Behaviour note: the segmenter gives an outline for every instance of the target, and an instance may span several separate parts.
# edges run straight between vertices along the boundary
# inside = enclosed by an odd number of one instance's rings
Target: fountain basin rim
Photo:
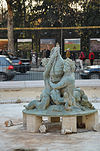
[[[69,116],[81,116],[88,115],[98,112],[96,109],[81,111],[65,111],[65,110],[61,112],[53,111],[43,110],[39,110],[35,109],[29,110],[24,109],[22,112],[25,114],[39,116],[47,116],[54,117]]]

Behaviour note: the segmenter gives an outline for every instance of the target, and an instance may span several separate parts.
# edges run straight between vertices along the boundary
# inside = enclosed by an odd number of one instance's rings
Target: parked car
[[[13,79],[16,73],[14,69],[14,66],[12,65],[12,61],[7,57],[3,55],[0,55],[0,81],[4,81]]]
[[[86,79],[90,78],[91,79],[99,79],[100,77],[100,65],[91,65],[93,66],[88,66],[84,68],[84,69],[80,74],[81,78]]]
[[[12,61],[12,65],[13,63],[14,69],[18,72],[25,73],[31,69],[30,59],[29,61],[29,59],[25,59],[14,57],[12,57],[11,59]]]

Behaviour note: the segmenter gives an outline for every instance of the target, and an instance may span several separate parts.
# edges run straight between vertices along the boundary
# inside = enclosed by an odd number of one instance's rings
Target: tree
[[[32,8],[34,9],[31,9],[31,15],[30,13],[31,22],[34,24],[30,24],[33,26],[36,21],[39,23],[36,24],[39,26],[46,27],[55,26],[53,27],[66,26],[75,26],[76,21],[75,20],[75,12],[73,8],[72,8],[70,4],[71,4],[70,0],[43,0],[41,4],[42,5],[37,5]],[[37,21],[41,21],[39,22]]]
[[[26,24],[26,19],[25,21],[26,17],[26,6],[25,4],[26,0],[19,0],[21,1],[14,0],[10,1],[12,0],[6,0],[8,9],[8,21],[7,25],[8,29],[8,50],[10,50],[13,54],[15,53],[14,48],[14,35],[13,31],[14,33],[13,27],[20,27],[21,24],[23,28]]]
[[[88,1],[84,0],[79,2],[81,3],[80,4],[82,8],[82,10],[79,14],[80,18],[79,16],[78,24],[80,24],[82,26],[100,26],[100,18],[99,20],[100,16],[100,1],[96,0],[92,0]],[[93,38],[97,37],[95,38],[99,37],[100,31],[99,27],[98,29],[93,28],[95,29],[85,29],[81,30],[81,38],[83,51],[88,51],[89,49],[89,39],[93,37]]]
[[[8,11],[8,41],[9,39],[8,45],[8,49],[9,49],[14,52],[13,27],[60,27],[65,26],[69,27],[74,26],[85,26],[100,25],[100,21],[99,2],[98,0],[89,0],[91,1],[85,0],[38,0],[34,0],[36,3],[37,4],[33,5],[33,0],[6,0],[7,1]],[[88,40],[90,35],[97,35],[96,30],[87,30],[89,31],[88,33],[86,29],[82,30],[78,30],[77,33],[77,34],[73,34],[76,36],[79,32],[82,38],[86,40],[87,39]],[[14,31],[14,39],[16,39],[23,34],[26,37],[30,37],[30,33],[34,38],[34,42],[35,41],[37,40],[35,34],[36,32],[18,31]],[[70,31],[68,30],[63,32],[67,36]],[[51,33],[50,29],[48,32],[49,36]],[[76,30],[70,32],[76,33]],[[78,8],[79,4],[81,7],[81,9]],[[43,36],[44,31],[41,31],[41,32]],[[87,42],[85,40],[85,42],[83,45]],[[84,42],[82,39],[82,43]]]
[[[10,0],[5,0],[7,1],[8,13],[8,25],[7,23],[8,31],[8,50],[10,50],[14,55],[15,50],[14,52],[14,43],[13,30],[13,12],[12,5]]]

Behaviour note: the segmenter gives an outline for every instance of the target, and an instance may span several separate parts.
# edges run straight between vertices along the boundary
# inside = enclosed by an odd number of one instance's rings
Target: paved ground
[[[22,125],[22,112],[24,103],[21,104],[0,104],[0,150],[3,151],[12,151],[15,149],[22,149],[20,148],[27,149],[37,149],[37,151],[79,151],[100,151],[100,132],[95,132],[93,131],[80,133],[68,135],[61,135],[58,131],[58,133],[54,131],[54,133],[48,133],[44,134],[36,133],[30,133],[25,130],[24,129]],[[16,126],[9,127],[5,127],[5,126],[4,122],[7,120],[12,120],[15,125]]]
[[[43,89],[44,88],[16,88],[12,89],[0,89],[0,101],[1,103],[6,102],[4,103],[11,102],[15,102],[19,99],[24,102],[28,102],[36,98],[39,98],[41,93]]]
[[[60,132],[56,132],[56,131],[50,133],[50,132],[45,134],[35,133],[30,133],[25,130],[24,129],[22,123],[22,115],[23,105],[26,104],[26,101],[29,101],[35,98],[39,97],[40,94],[42,90],[42,88],[35,88],[37,89],[31,88],[32,89],[28,88],[29,89],[21,89],[5,90],[1,89],[0,92],[0,101],[3,103],[8,103],[11,98],[12,102],[13,102],[17,100],[18,98],[22,99],[24,103],[16,104],[11,103],[7,104],[0,104],[0,151],[14,151],[14,149],[32,149],[32,151],[80,151],[100,151],[100,132],[96,132],[92,131],[74,134],[68,135],[61,135]],[[94,94],[98,97],[100,96],[100,92],[99,89],[95,90],[96,89],[90,90],[92,89],[85,89],[86,93],[90,96]],[[94,98],[94,105],[99,111],[99,120],[100,118],[100,104],[99,100],[98,103],[95,97]],[[10,127],[5,127],[5,126],[4,122],[7,120],[12,120],[14,124],[14,126]]]
[[[0,102],[15,102],[19,99],[20,99],[25,102],[28,101],[30,101],[36,98],[40,98],[39,97],[43,89],[43,87],[39,87],[33,88],[35,87],[31,88],[33,87],[29,88],[18,88],[14,87],[16,88],[11,88],[7,89],[9,88],[4,89],[0,89]],[[87,95],[89,99],[90,100],[94,100],[92,101],[97,102],[99,101],[100,103],[100,86],[96,86],[98,87],[94,86],[90,87],[91,86],[82,86],[84,87],[79,87],[83,90],[84,90]]]

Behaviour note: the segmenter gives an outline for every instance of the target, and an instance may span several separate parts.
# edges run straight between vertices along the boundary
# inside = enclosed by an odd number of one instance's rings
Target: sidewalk
[[[44,67],[40,66],[38,67],[31,67],[31,71],[45,72],[44,71]]]
[[[43,80],[37,81],[18,81],[0,82],[0,103],[14,103],[18,101],[20,98],[21,102],[29,102],[37,98],[39,99],[40,97],[40,95],[44,87],[44,82]],[[76,80],[75,83],[76,87],[80,87],[87,95],[89,99],[89,101],[94,102],[100,102],[100,80]]]
[[[0,82],[0,89],[6,89],[21,88],[25,88],[40,87],[44,87],[44,80],[39,80],[35,81],[6,81]],[[91,80],[93,79],[88,79],[86,80],[75,80],[75,86],[78,87],[100,87],[100,80],[96,79],[98,80],[95,79]]]

